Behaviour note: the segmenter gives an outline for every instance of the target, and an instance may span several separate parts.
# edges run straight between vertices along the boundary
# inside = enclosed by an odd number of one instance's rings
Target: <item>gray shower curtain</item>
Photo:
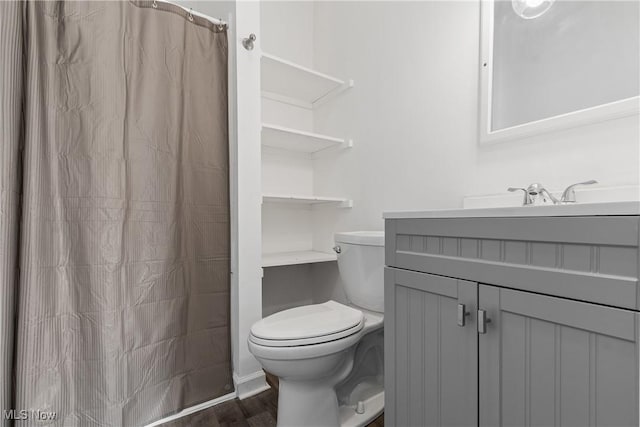
[[[30,412],[30,419],[14,422],[18,425],[93,426],[138,426],[232,391],[229,315],[229,230],[227,84],[227,41],[225,29],[171,5],[141,1],[97,2],[92,1],[0,2],[0,175],[0,409],[34,410],[57,413],[54,422],[37,422]],[[0,425],[10,425],[5,413],[0,413]]]

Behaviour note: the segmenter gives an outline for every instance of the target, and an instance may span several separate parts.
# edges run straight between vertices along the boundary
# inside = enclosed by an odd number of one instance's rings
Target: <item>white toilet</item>
[[[335,234],[339,271],[350,305],[346,305],[333,301],[293,308],[266,317],[252,326],[248,344],[251,352],[267,371],[279,377],[278,426],[291,427],[364,426],[382,412],[384,399],[383,380],[383,296],[384,232],[347,232]]]

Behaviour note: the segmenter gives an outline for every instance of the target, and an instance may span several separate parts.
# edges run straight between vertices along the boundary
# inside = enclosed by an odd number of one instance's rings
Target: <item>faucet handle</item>
[[[523,206],[527,206],[532,204],[532,200],[529,192],[528,189],[524,188],[509,187],[507,190],[510,192],[523,191],[524,193]]]
[[[561,198],[561,202],[566,203],[576,203],[576,197],[574,187],[581,185],[587,185],[596,184],[599,182],[595,180],[591,180],[587,181],[573,184],[567,187],[564,191]]]

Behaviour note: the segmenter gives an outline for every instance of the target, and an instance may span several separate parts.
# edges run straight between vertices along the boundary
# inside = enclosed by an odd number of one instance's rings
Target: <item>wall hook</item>
[[[249,50],[253,50],[254,46],[254,42],[256,41],[256,35],[253,33],[251,33],[248,38],[243,38],[242,43],[245,49],[251,51]]]

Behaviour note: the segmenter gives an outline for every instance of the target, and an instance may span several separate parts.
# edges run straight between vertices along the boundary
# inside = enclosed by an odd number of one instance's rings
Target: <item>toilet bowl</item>
[[[344,304],[334,301],[298,307],[276,313],[263,319],[252,326],[248,342],[249,349],[266,371],[279,377],[278,425],[283,427],[330,426],[364,426],[382,412],[384,397],[383,386],[382,357],[384,236],[382,232],[350,232],[335,234],[339,271],[349,303]]]

